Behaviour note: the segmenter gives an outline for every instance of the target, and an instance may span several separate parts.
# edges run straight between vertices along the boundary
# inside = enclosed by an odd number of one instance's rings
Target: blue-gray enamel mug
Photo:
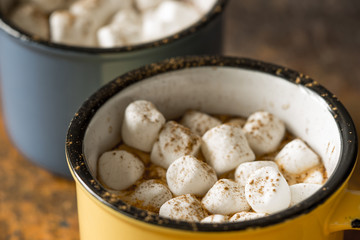
[[[117,48],[89,48],[69,46],[53,43],[39,39],[20,30],[5,18],[7,10],[4,6],[0,4],[0,72],[2,109],[6,127],[9,136],[20,152],[30,160],[56,174],[71,177],[66,163],[63,143],[68,125],[73,115],[85,98],[105,83],[119,75],[145,64],[153,62],[176,55],[209,54],[221,54],[222,38],[222,20],[223,10],[226,4],[227,0],[218,0],[212,9],[198,22],[176,34],[154,42],[133,46]]]

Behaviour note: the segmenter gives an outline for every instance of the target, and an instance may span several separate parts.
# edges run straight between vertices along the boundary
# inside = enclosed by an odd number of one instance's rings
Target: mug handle
[[[354,190],[349,190],[347,189],[337,204],[335,209],[330,218],[328,226],[328,230],[330,233],[345,230],[360,230],[360,191]]]

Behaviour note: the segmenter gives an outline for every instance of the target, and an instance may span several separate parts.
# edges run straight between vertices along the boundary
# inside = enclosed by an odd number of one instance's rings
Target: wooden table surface
[[[349,111],[358,127],[360,126],[360,49],[360,1],[356,0],[338,1],[334,0],[322,1],[305,0],[301,1],[277,0],[249,0],[239,1],[231,0],[225,13],[224,44],[224,51],[226,55],[247,57],[275,63],[300,71],[311,76],[339,97]],[[4,124],[0,115],[0,240],[72,240],[79,239],[76,206],[75,186],[73,181],[59,178],[27,161],[14,147],[6,134]],[[355,172],[349,187],[360,190],[360,166]],[[360,239],[360,233],[353,231],[348,231],[344,234],[346,240]]]

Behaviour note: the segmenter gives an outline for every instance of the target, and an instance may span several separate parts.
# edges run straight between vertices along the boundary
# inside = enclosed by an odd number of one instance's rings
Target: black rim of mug
[[[173,35],[153,41],[140,44],[120,47],[108,48],[88,47],[74,46],[62,44],[54,43],[48,40],[44,40],[30,34],[22,30],[9,21],[0,10],[0,28],[9,35],[13,37],[22,41],[35,43],[49,47],[61,50],[83,53],[92,54],[115,54],[119,53],[132,52],[152,48],[156,48],[165,45],[173,43],[190,36],[197,32],[201,29],[206,27],[209,23],[213,21],[220,16],[224,9],[228,1],[229,0],[217,0],[217,1],[210,11],[207,12],[200,20],[188,27]]]
[[[336,96],[308,76],[287,68],[251,59],[220,56],[189,56],[168,59],[159,63],[151,64],[125,74],[102,87],[87,100],[83,104],[72,120],[68,130],[66,142],[66,155],[72,172],[77,181],[99,201],[118,212],[135,219],[160,226],[176,229],[207,232],[235,231],[259,227],[264,227],[280,223],[311,211],[324,202],[343,185],[355,165],[358,149],[358,141],[355,126],[348,112]],[[335,172],[318,192],[295,206],[269,216],[248,221],[216,224],[192,223],[167,219],[129,205],[120,200],[111,201],[111,194],[92,176],[86,163],[83,151],[83,139],[87,128],[92,118],[106,101],[127,87],[149,77],[166,72],[174,71],[190,67],[200,67],[202,66],[233,67],[253,70],[273,75],[304,87],[316,93],[328,104],[328,109],[336,121],[342,140],[342,149],[340,155],[340,160],[336,167]]]

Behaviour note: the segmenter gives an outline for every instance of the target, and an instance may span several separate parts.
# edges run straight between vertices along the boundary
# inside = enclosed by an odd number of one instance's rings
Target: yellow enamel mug
[[[307,76],[286,68],[254,60],[237,58],[212,56],[196,56],[170,59],[160,63],[149,65],[123,75],[101,88],[86,101],[75,115],[68,130],[66,142],[66,151],[68,163],[76,183],[80,233],[81,240],[118,239],[136,240],[195,239],[217,240],[262,239],[342,239],[344,229],[356,229],[360,227],[360,192],[347,190],[347,184],[355,165],[358,148],[357,137],[355,127],[347,111],[335,96],[315,81]],[[153,102],[168,120],[177,118],[188,109],[195,109],[214,114],[230,114],[244,116],[258,110],[266,110],[281,118],[290,132],[303,139],[322,157],[329,179],[320,190],[304,201],[292,207],[269,216],[249,221],[221,224],[193,223],[171,220],[128,205],[115,197],[96,180],[97,158],[101,153],[114,147],[120,140],[121,123],[125,107],[131,102],[138,99],[145,99]]]

